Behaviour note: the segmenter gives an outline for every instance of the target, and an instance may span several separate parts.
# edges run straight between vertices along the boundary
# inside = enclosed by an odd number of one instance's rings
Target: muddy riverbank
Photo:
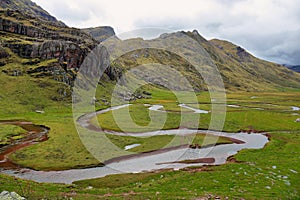
[[[21,167],[14,163],[8,158],[10,154],[11,154],[21,149],[37,143],[42,142],[48,140],[48,133],[50,129],[48,127],[41,125],[36,125],[31,122],[26,121],[14,120],[11,121],[7,120],[2,120],[4,121],[0,121],[0,125],[13,125],[18,126],[22,128],[28,132],[20,139],[12,141],[9,145],[6,145],[0,148],[0,168],[5,169],[21,169]]]

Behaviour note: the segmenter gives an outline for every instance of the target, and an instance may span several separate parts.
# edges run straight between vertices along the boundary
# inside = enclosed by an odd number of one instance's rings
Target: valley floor
[[[299,160],[300,132],[279,132],[277,133],[271,133],[271,141],[264,149],[258,150],[244,150],[237,155],[227,165],[198,168],[193,168],[177,171],[168,170],[150,173],[114,175],[99,179],[82,181],[69,185],[39,183],[18,179],[5,175],[0,175],[0,190],[4,190],[15,191],[22,195],[32,199],[62,199],[66,198],[81,199],[148,199],[195,199],[199,197],[218,196],[224,198],[226,197],[238,199],[299,199],[299,172],[300,174]]]
[[[61,199],[65,198],[82,199],[105,199],[109,198],[118,199],[195,199],[199,197],[216,196],[233,198],[258,199],[296,199],[300,197],[299,191],[300,169],[299,161],[300,155],[300,123],[295,122],[300,116],[300,95],[299,91],[288,91],[282,92],[248,93],[227,93],[227,109],[224,130],[228,132],[251,131],[266,131],[270,136],[271,140],[264,149],[254,150],[243,150],[229,160],[227,164],[219,166],[208,166],[197,168],[188,168],[176,171],[166,170],[137,174],[112,175],[99,179],[79,181],[69,185],[39,183],[23,180],[0,174],[0,190],[15,191],[30,199]],[[82,144],[74,125],[71,106],[68,102],[62,103],[45,103],[44,113],[36,112],[40,102],[47,101],[42,99],[32,99],[31,103],[16,102],[15,97],[8,92],[6,97],[12,101],[7,100],[0,106],[4,113],[0,115],[0,120],[11,120],[15,119],[31,121],[35,124],[45,125],[50,128],[48,140],[17,151],[9,156],[11,160],[21,166],[39,170],[62,170],[76,168],[84,168],[103,164],[99,160],[95,159]],[[168,118],[164,129],[178,128],[180,113],[176,99],[172,93],[161,89],[149,88],[153,98],[137,100],[131,107],[131,115],[134,121],[142,126],[149,123],[149,108],[143,104],[162,105],[167,112]],[[121,136],[108,136],[114,144],[122,148],[134,143],[142,144],[131,149],[132,152],[142,152],[160,148],[170,141],[170,137],[152,138],[148,140],[132,138],[125,138]],[[91,121],[91,123],[100,122],[102,128],[110,130],[119,131],[112,117],[112,113],[108,112],[99,115]],[[197,102],[189,102],[188,106],[197,109],[210,110],[212,105],[208,93],[200,93]],[[7,141],[13,137],[21,137],[24,132],[13,127],[5,127],[1,125],[0,131],[1,141]],[[199,127],[206,130],[209,126],[211,114],[194,113],[187,109],[185,113],[187,119],[196,115],[201,115]],[[16,88],[12,88],[11,93],[16,93]],[[155,141],[158,146],[150,145]],[[102,105],[97,108],[102,109],[106,107]],[[199,102],[200,106],[194,104]],[[152,128],[156,127],[155,122]]]

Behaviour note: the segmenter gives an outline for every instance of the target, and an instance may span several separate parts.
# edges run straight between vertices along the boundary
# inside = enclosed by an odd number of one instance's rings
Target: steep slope
[[[287,69],[281,65],[262,60],[255,57],[239,46],[233,44],[227,41],[220,40],[216,39],[208,41],[201,37],[197,31],[191,32],[187,32],[187,34],[199,42],[206,50],[209,54],[219,69],[222,75],[225,84],[228,89],[239,90],[247,91],[248,90],[252,91],[259,90],[259,91],[271,89],[279,89],[283,87],[291,87],[300,88],[300,78],[299,74]]]
[[[63,26],[57,26],[51,22],[46,21],[30,16],[19,11],[5,10],[0,10],[0,32],[1,38],[0,42],[2,51],[0,59],[1,65],[6,65],[1,68],[3,72],[9,75],[14,75],[29,74],[36,77],[51,76],[55,79],[70,84],[75,75],[74,70],[76,71],[89,51],[99,43],[91,37],[80,30]],[[21,63],[16,64],[17,60],[21,60]],[[40,64],[45,62],[48,64]]]
[[[35,18],[39,18],[39,19],[44,21],[51,22],[56,25],[59,26],[65,26],[65,24],[63,22],[59,21],[54,17],[52,16],[46,11],[35,3],[29,0],[1,0],[0,3],[0,8],[4,9],[17,10],[29,16],[31,16]]]
[[[262,60],[255,57],[242,48],[229,42],[215,39],[215,40],[208,41],[200,35],[196,30],[192,32],[180,32],[160,35],[160,37],[152,40],[144,40],[140,38],[135,38],[122,41],[118,39],[114,45],[114,49],[135,48],[147,47],[126,54],[117,59],[113,64],[125,71],[127,71],[143,64],[158,63],[169,66],[184,75],[196,91],[202,91],[207,89],[205,82],[197,70],[186,60],[172,52],[160,49],[155,49],[147,48],[150,43],[155,46],[157,44],[165,44],[168,40],[182,41],[182,35],[187,35],[197,41],[206,51],[210,57],[212,62],[216,65],[223,79],[226,89],[233,91],[254,91],[281,90],[287,88],[300,88],[300,75],[280,65]],[[188,55],[192,52],[199,51],[195,46],[188,45],[184,45],[184,47],[177,51]],[[179,77],[170,72],[169,76],[174,83],[181,83],[180,77]],[[155,85],[161,85],[171,81],[155,78]],[[154,74],[154,70],[158,74],[163,72],[154,66],[149,70]],[[198,56],[201,56],[204,61],[206,56],[204,52],[198,52]],[[183,90],[185,85],[179,85],[176,90]],[[176,41],[173,46],[176,48]],[[205,72],[207,69],[203,69]]]
[[[32,9],[29,5],[36,5],[29,1],[17,0],[15,1],[1,1],[1,5],[5,4],[9,9],[0,8],[0,72],[2,83],[13,79],[17,86],[20,80],[22,82],[27,81],[32,83],[31,91],[45,89],[50,94],[49,103],[53,100],[56,101],[64,100],[71,101],[71,90],[78,71],[83,61],[90,51],[96,47],[99,43],[98,41],[80,29],[70,28],[64,25],[56,23],[53,16],[49,20],[38,15],[34,15],[26,9]],[[117,77],[112,70],[108,70],[105,75],[108,81]],[[7,98],[0,98],[4,103]],[[43,84],[35,84],[35,82],[40,82]],[[5,94],[10,91],[3,90]],[[41,87],[34,87],[37,85]]]

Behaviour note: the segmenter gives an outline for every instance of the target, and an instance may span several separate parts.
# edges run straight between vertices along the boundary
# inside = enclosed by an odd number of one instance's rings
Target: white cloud
[[[294,63],[300,64],[300,59],[295,52],[299,52],[300,45],[296,35],[300,36],[300,2],[296,0],[212,0],[186,0],[182,1],[166,0],[154,0],[150,1],[134,0],[121,1],[113,0],[53,0],[49,1],[41,0],[33,0],[55,16],[71,26],[78,27],[88,27],[106,25],[113,26],[118,34],[127,31],[138,28],[147,27],[163,27],[178,30],[182,29],[187,30],[197,29],[202,34],[206,37],[211,38],[216,37],[229,40],[240,45],[254,53],[258,56],[277,61],[276,56],[280,57],[280,62]],[[282,54],[287,55],[283,60]]]

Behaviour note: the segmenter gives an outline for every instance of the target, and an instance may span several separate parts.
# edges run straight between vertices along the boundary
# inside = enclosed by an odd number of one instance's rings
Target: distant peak
[[[191,32],[192,31],[185,32],[183,32],[197,41],[197,42],[204,43],[208,43],[208,41],[200,34],[199,34],[198,30],[194,30]]]
[[[198,35],[200,35],[198,31],[196,29],[191,32]]]

